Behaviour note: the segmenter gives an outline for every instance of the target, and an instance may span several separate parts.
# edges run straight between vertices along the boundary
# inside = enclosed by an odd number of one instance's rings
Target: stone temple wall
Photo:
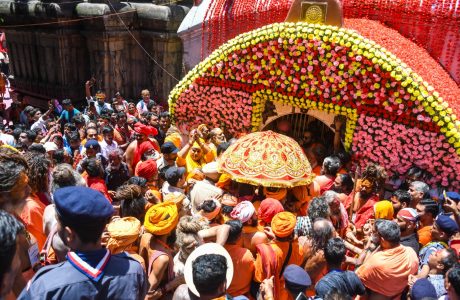
[[[6,35],[10,59],[10,69],[14,76],[13,86],[17,92],[29,96],[37,104],[46,105],[46,100],[52,97],[60,99],[70,98],[77,102],[84,102],[84,82],[93,76],[98,80],[96,86],[104,89],[109,97],[113,97],[116,91],[120,91],[126,98],[139,99],[141,90],[146,88],[165,103],[169,92],[177,82],[156,64],[149,57],[134,40],[133,35],[152,57],[174,77],[180,79],[182,75],[182,44],[177,34],[177,29],[188,11],[192,3],[176,3],[172,4],[160,3],[119,2],[115,1],[95,3],[64,0],[62,4],[36,1],[20,2],[12,0],[0,0],[0,15]],[[48,25],[31,25],[29,24],[53,23]],[[89,18],[81,21],[74,21],[83,18]],[[126,24],[133,36],[126,29]]]

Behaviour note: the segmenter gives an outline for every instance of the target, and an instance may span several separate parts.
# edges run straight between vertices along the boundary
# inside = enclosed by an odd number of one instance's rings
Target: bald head
[[[334,229],[333,225],[329,220],[321,218],[317,218],[313,224],[313,235],[312,233],[314,248],[317,250],[324,250],[327,244],[327,241],[333,237],[334,233]]]

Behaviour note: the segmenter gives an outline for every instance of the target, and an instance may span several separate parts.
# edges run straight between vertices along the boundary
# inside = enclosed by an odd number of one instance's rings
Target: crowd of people
[[[399,182],[388,177],[384,166],[370,164],[360,172],[353,170],[350,155],[340,150],[340,135],[336,136],[330,153],[307,131],[301,143],[316,175],[311,184],[292,188],[254,186],[233,181],[231,177],[218,169],[218,159],[237,139],[226,135],[224,130],[203,124],[187,133],[172,124],[169,113],[151,99],[149,90],[143,90],[138,103],[128,102],[118,92],[110,102],[102,90],[91,96],[92,81],[88,81],[85,87],[87,104],[84,110],[77,110],[70,99],[50,101],[46,112],[31,106],[23,107],[8,125],[0,125],[0,299],[261,299],[265,300],[312,299],[460,299],[460,267],[458,260],[460,245],[460,195],[455,191],[447,191],[434,199],[420,169],[414,167]],[[344,120],[336,120],[335,124],[338,134]]]

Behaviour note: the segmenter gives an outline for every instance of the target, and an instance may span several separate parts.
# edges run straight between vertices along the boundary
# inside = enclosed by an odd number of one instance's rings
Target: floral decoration
[[[364,155],[366,149],[359,145],[363,140],[356,137],[369,133],[362,124],[356,127],[356,121],[385,120],[394,126],[386,126],[381,129],[383,136],[392,134],[390,128],[400,128],[403,138],[410,134],[429,133],[428,137],[421,135],[415,139],[429,138],[431,145],[441,143],[443,149],[458,159],[446,161],[435,160],[442,165],[441,169],[457,174],[460,167],[458,157],[460,153],[460,123],[450,106],[432,86],[386,49],[363,37],[354,31],[330,26],[301,23],[279,23],[265,26],[257,30],[242,34],[223,45],[186,75],[170,94],[169,103],[171,112],[179,124],[196,124],[204,121],[223,125],[230,133],[255,131],[261,127],[261,117],[266,101],[280,101],[297,107],[315,109],[346,115],[349,121],[346,129],[345,146],[351,148],[357,156],[361,156],[373,161],[388,159],[383,150]],[[404,155],[395,156],[398,166],[415,163],[415,157]],[[435,158],[442,150],[426,158],[433,166]],[[446,184],[451,187],[454,179],[449,177]],[[380,144],[380,148],[388,147],[383,139]],[[402,144],[410,140],[400,140]],[[417,141],[424,145],[428,143]]]

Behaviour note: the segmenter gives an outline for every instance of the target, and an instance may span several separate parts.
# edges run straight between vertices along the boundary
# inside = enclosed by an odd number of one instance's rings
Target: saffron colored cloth
[[[417,231],[419,242],[422,246],[424,246],[432,241],[431,230],[432,226],[424,226]]]
[[[259,221],[263,221],[264,225],[269,224],[270,224],[273,218],[277,213],[285,211],[282,205],[278,200],[271,198],[267,198],[261,202],[258,211],[258,215]]]
[[[261,244],[257,246],[257,258],[256,256],[254,279],[257,282],[261,282],[265,279],[274,276],[274,299],[279,300],[289,300],[293,299],[290,294],[285,288],[284,278],[281,273],[281,269],[287,256],[290,242],[281,242],[277,241],[269,244]],[[290,258],[286,265],[286,266],[291,264],[300,265],[303,260],[303,249],[299,245],[297,241],[292,241],[292,250]]]
[[[134,152],[133,162],[132,163],[132,167],[135,168],[140,160],[143,154],[148,151],[154,149],[158,152],[160,151],[158,145],[149,139],[145,141],[139,144],[138,143]]]
[[[226,244],[224,247],[227,251],[232,259],[234,270],[240,270],[243,272],[238,272],[238,276],[234,276],[230,285],[227,290],[227,293],[233,297],[241,295],[248,295],[250,290],[251,280],[252,282],[255,266],[255,260],[251,252],[247,249],[237,245]]]
[[[378,201],[378,197],[374,195],[374,196],[370,197],[366,202],[356,213],[355,224],[356,228],[360,228],[364,226],[368,219],[371,219],[374,215],[374,206],[377,202]]]
[[[356,270],[356,273],[366,287],[375,292],[388,297],[398,297],[408,285],[408,276],[417,274],[419,261],[414,249],[400,245],[394,248],[376,252]]]
[[[96,190],[102,193],[109,202],[112,203],[112,201],[111,197],[108,193],[108,190],[104,179],[92,177],[87,177],[86,180],[87,182],[87,186],[92,189]]]
[[[319,184],[320,188],[320,195],[321,195],[325,192],[331,189],[334,183],[336,177],[330,178],[325,175],[319,175],[321,176],[317,176],[314,180]]]
[[[146,231],[154,235],[164,235],[168,234],[173,230],[174,230],[179,220],[177,205],[173,202],[161,202],[163,203],[156,204],[149,208],[146,213],[144,223],[144,227]]]
[[[190,151],[188,152],[185,158],[178,156],[176,160],[176,163],[178,167],[185,167],[186,169],[186,174],[187,178],[189,173],[196,169],[200,169],[206,164],[213,161],[213,155],[211,151],[206,154],[205,153],[199,161],[195,161],[192,157],[191,158]]]
[[[46,236],[43,231],[43,217],[44,211],[46,206],[43,204],[35,193],[32,193],[27,199],[24,207],[20,215],[21,220],[24,222],[27,231],[34,236],[37,241],[39,251],[42,249],[47,237]]]
[[[285,199],[287,194],[287,189],[285,188],[280,188],[275,192],[271,192],[265,187],[264,186],[263,191],[264,195],[268,198],[272,198],[281,201]]]
[[[278,212],[273,218],[271,222],[271,228],[274,234],[278,237],[282,238],[291,235],[295,228],[296,224],[296,216],[293,214],[289,212]]]
[[[391,202],[387,200],[383,200],[376,203],[374,206],[375,219],[393,220],[394,211],[393,206]]]

